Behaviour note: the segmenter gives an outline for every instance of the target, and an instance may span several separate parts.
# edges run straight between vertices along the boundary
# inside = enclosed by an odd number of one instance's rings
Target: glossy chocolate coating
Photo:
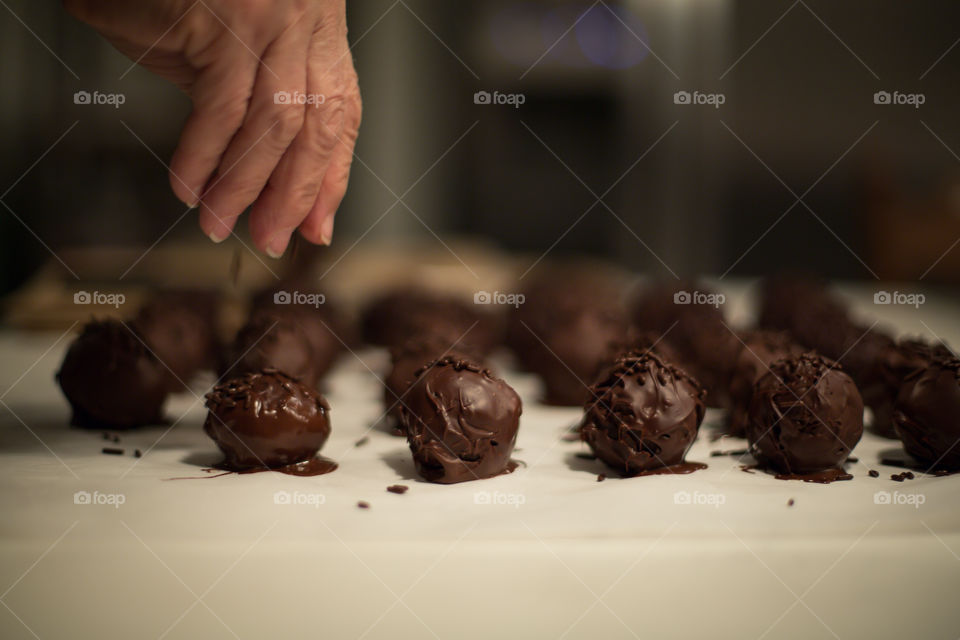
[[[163,422],[162,409],[171,386],[171,374],[145,345],[142,338],[134,333],[135,329],[113,320],[89,322],[71,345],[56,376],[62,390],[73,410],[71,425],[92,428],[120,429]]]
[[[785,332],[766,330],[747,331],[742,337],[743,343],[734,364],[729,390],[732,405],[728,414],[727,433],[742,438],[745,434],[749,408],[756,382],[769,371],[769,366],[778,360],[799,355],[805,350]]]
[[[475,362],[447,356],[420,369],[408,392],[401,412],[402,420],[417,471],[426,480],[439,483],[454,483],[492,477],[511,470],[511,456],[516,440],[522,408],[521,399],[509,385]]]
[[[390,348],[392,364],[390,371],[384,380],[384,406],[388,413],[399,425],[401,418],[401,408],[405,400],[405,393],[415,378],[418,371],[428,364],[444,356],[448,355],[461,359],[470,359],[481,364],[481,357],[458,345],[454,345],[442,337],[430,335],[406,341],[403,345]]]
[[[960,359],[949,357],[930,362],[927,368],[916,370],[907,377],[902,386],[895,405],[894,418],[895,429],[907,453],[922,463],[938,470],[960,470],[960,400]]]
[[[265,369],[258,372],[246,373],[216,386],[206,397],[206,405],[209,410],[203,429],[225,455],[224,467],[238,471],[260,468],[278,468],[308,460],[315,456],[330,435],[331,429],[328,404],[321,394],[276,369]]]
[[[746,433],[752,454],[761,465],[783,474],[809,474],[840,467],[863,434],[863,402],[854,381],[841,369],[840,365],[812,352],[773,362],[769,371],[756,382],[750,406]]]
[[[235,377],[248,372],[255,372],[265,368],[275,368],[311,387],[316,386],[318,377],[311,345],[304,331],[285,314],[275,314],[262,312],[253,316],[250,320],[238,333],[230,350],[228,368],[223,377]]]
[[[638,475],[655,469],[683,464],[685,455],[695,440],[705,413],[704,392],[697,382],[683,370],[666,362],[658,355],[649,351],[633,351],[622,355],[600,378],[591,390],[593,395],[585,405],[585,413],[581,427],[581,437],[599,459],[625,476]]]

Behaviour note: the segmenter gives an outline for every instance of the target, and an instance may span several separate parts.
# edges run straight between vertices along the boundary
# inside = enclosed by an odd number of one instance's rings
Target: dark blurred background
[[[406,0],[350,0],[347,19],[366,110],[349,192],[337,218],[336,246],[388,239],[479,236],[502,248],[538,255],[594,254],[633,269],[669,275],[757,275],[791,268],[847,279],[883,279],[951,283],[960,278],[960,208],[959,46],[960,4],[948,0],[915,2],[722,0],[565,2]],[[8,0],[0,12],[0,124],[4,142],[0,156],[1,289],[9,290],[39,266],[67,246],[107,244],[148,248],[156,242],[206,242],[190,213],[172,196],[165,170],[190,104],[178,90],[139,68],[63,11],[59,3]],[[94,89],[127,97],[121,107],[75,105],[74,92]],[[524,95],[522,106],[474,103],[477,91]],[[878,91],[923,95],[922,106],[875,103]],[[723,105],[675,103],[678,91],[722,94]]]

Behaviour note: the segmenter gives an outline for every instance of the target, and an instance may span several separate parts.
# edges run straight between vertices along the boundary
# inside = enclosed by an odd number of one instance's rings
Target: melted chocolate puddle
[[[264,472],[277,472],[295,476],[309,477],[327,474],[337,470],[338,464],[334,461],[319,455],[307,460],[276,468],[258,468],[239,470],[230,469],[220,464],[213,468],[204,468],[205,473],[221,472],[214,475],[170,478],[166,480],[197,479],[207,479],[234,474],[241,475]]]
[[[754,470],[759,470],[781,480],[799,480],[812,483],[827,484],[837,481],[845,481],[853,479],[853,475],[840,468],[835,468],[804,474],[793,474],[777,473],[763,468],[758,465],[740,465],[741,470],[747,473],[754,473]]]
[[[708,468],[707,464],[695,462],[684,462],[677,464],[639,472],[629,477],[637,477],[659,475],[687,474]]]

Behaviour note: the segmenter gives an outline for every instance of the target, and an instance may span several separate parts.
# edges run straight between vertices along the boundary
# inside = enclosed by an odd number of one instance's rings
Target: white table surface
[[[334,431],[323,452],[341,464],[334,474],[304,479],[273,473],[173,481],[178,476],[205,476],[202,467],[218,460],[214,444],[200,431],[205,412],[197,396],[179,395],[167,405],[175,425],[121,433],[120,445],[104,442],[100,433],[67,428],[68,408],[52,378],[70,336],[0,333],[0,605],[0,638],[503,638],[761,637],[832,638],[955,638],[960,636],[960,477],[923,477],[897,484],[889,476],[901,470],[879,464],[879,454],[898,445],[866,434],[855,451],[854,480],[825,486],[742,472],[736,457],[710,457],[710,450],[744,448],[743,440],[710,441],[707,435],[722,416],[712,410],[687,460],[707,462],[709,469],[685,476],[595,480],[603,465],[576,457],[586,447],[558,439],[580,412],[537,405],[537,382],[527,375],[505,372],[525,401],[516,457],[528,465],[510,476],[449,486],[427,484],[416,477],[405,441],[369,427],[382,411],[379,384],[369,369],[382,373],[386,354],[367,350],[345,358],[329,381]],[[956,306],[934,297],[921,309],[872,306],[872,290],[848,290],[856,308],[903,332],[960,342]],[[123,505],[73,503],[77,491],[122,497]],[[748,298],[736,288],[730,290],[729,316],[743,321]],[[883,491],[908,504],[876,504],[876,492]],[[411,487],[404,496],[385,492],[395,482]],[[126,456],[102,455],[103,446],[124,447]],[[276,504],[277,492],[295,503]],[[353,446],[366,433],[367,445]]]

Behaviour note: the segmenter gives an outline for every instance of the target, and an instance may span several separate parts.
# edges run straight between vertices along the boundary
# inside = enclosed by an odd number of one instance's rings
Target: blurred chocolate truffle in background
[[[514,466],[510,459],[516,440],[522,408],[521,399],[508,384],[477,363],[452,356],[446,356],[420,369],[408,392],[401,410],[403,424],[417,471],[425,480],[446,484],[488,478],[513,470]]]
[[[840,362],[849,371],[857,384],[866,405],[870,407],[872,416],[867,428],[875,434],[889,438],[897,438],[893,422],[893,408],[904,379],[915,370],[929,366],[934,360],[952,357],[951,351],[943,344],[929,344],[920,340],[906,339],[896,342],[884,334],[874,331],[868,331]]]
[[[261,371],[247,373],[217,385],[206,397],[206,405],[209,411],[204,427],[205,433],[214,441],[225,456],[224,466],[230,470],[275,469],[309,461],[316,455],[331,433],[329,406],[324,398],[316,391],[298,382],[294,378],[274,369],[265,369]]]
[[[706,401],[710,406],[724,407],[728,404],[727,390],[734,360],[739,350],[740,342],[725,322],[721,308],[724,298],[719,294],[699,284],[685,281],[660,281],[641,287],[633,301],[633,322],[639,329],[656,333],[674,349],[679,359],[675,363],[693,375],[707,392]]]
[[[582,406],[589,393],[589,388],[600,368],[611,359],[611,349],[626,341],[629,324],[626,311],[622,304],[620,286],[591,270],[580,271],[571,266],[545,268],[543,274],[531,281],[523,291],[524,303],[509,311],[507,342],[517,358],[520,368],[539,375],[544,385],[544,403],[565,406]]]
[[[905,379],[897,399],[894,412],[894,425],[907,453],[931,470],[960,471],[960,377],[960,358],[950,357],[932,360],[924,369],[917,369]]]
[[[813,481],[841,480],[842,465],[863,434],[863,402],[854,381],[841,368],[839,364],[811,351],[774,362],[770,366],[770,371],[757,380],[750,405],[746,432],[751,452],[761,466],[777,472],[784,477],[793,477]]]
[[[849,315],[846,305],[832,293],[824,282],[810,277],[786,275],[770,277],[761,283],[757,324],[761,328],[787,331],[800,344],[833,359],[839,359],[864,331],[857,332]]]
[[[786,332],[767,330],[751,330],[743,333],[741,348],[733,367],[729,389],[731,404],[727,417],[727,434],[740,437],[745,436],[749,408],[756,382],[769,371],[770,365],[781,359],[799,356],[804,352],[804,348],[797,344]]]
[[[344,351],[358,345],[359,340],[352,324],[348,322],[339,308],[329,300],[323,292],[299,287],[294,282],[258,291],[251,299],[251,318],[261,314],[283,315],[299,326],[310,342],[314,358],[314,364],[318,377],[324,376],[333,366]]]
[[[672,469],[677,473],[693,470],[681,468],[685,455],[695,440],[705,413],[703,391],[697,382],[683,370],[664,361],[661,357],[650,351],[635,351],[621,355],[593,386],[591,398],[586,402],[580,437],[600,460],[623,475],[628,476]]]
[[[168,293],[157,296],[141,308],[131,323],[160,361],[168,367],[174,379],[172,391],[183,390],[200,370],[215,370],[220,347],[217,337],[215,311],[204,307],[199,301],[207,299],[199,294],[193,295]]]
[[[501,342],[501,323],[497,313],[479,309],[479,305],[466,302],[456,297],[413,288],[390,289],[373,300],[363,310],[361,320],[363,338],[366,343],[381,346],[398,346],[411,339],[429,336],[436,336],[468,346],[472,350],[486,355]]]
[[[445,356],[468,359],[482,364],[482,358],[459,345],[448,342],[445,338],[430,335],[411,339],[402,344],[390,348],[391,368],[384,380],[384,406],[388,416],[393,422],[393,434],[403,435],[401,424],[401,409],[405,399],[405,393],[419,370],[428,364]]]
[[[56,376],[62,390],[73,410],[71,425],[90,428],[121,429],[163,422],[163,405],[172,386],[170,372],[145,345],[143,337],[136,334],[134,328],[113,320],[88,322],[69,348]]]
[[[275,314],[264,311],[254,315],[239,331],[227,354],[223,378],[233,378],[249,372],[256,372],[266,368],[277,369],[287,375],[299,380],[308,386],[315,387],[319,378],[310,342],[305,332],[285,314]]]

